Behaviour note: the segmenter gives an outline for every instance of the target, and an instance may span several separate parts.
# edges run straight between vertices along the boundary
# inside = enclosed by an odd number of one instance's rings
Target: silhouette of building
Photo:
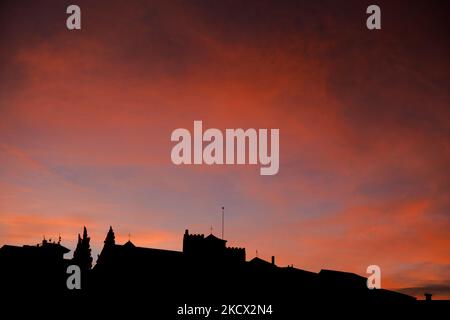
[[[218,238],[211,233],[211,234],[205,237],[203,234],[189,234],[189,230],[186,229],[183,238],[183,253],[188,257],[204,261],[209,261],[223,263],[244,263],[246,258],[245,248],[226,247],[226,240]]]
[[[115,243],[115,236],[111,227],[104,242],[104,246],[98,258],[96,269],[121,267],[121,269],[135,267],[138,265],[153,269],[158,268],[170,268],[175,265],[184,266],[188,263],[195,264],[223,264],[227,265],[234,264],[245,263],[245,248],[226,247],[226,240],[220,239],[211,234],[205,237],[203,234],[190,234],[186,229],[183,239],[183,252],[177,251],[138,247],[133,244],[130,240],[122,245]]]
[[[71,297],[93,301],[99,298],[135,305],[139,300],[143,309],[150,300],[165,311],[160,302],[169,302],[173,305],[184,303],[189,300],[222,303],[231,298],[242,303],[250,300],[259,302],[267,301],[278,305],[279,310],[285,310],[287,315],[294,311],[299,301],[304,305],[318,303],[327,305],[332,303],[351,306],[366,306],[372,304],[410,304],[417,300],[413,297],[392,291],[380,289],[368,290],[365,278],[353,273],[330,270],[322,270],[316,273],[289,266],[277,266],[274,255],[269,262],[257,256],[247,262],[245,248],[227,247],[227,241],[213,235],[191,234],[186,230],[183,236],[183,250],[179,251],[140,247],[129,241],[123,244],[116,244],[114,230],[110,227],[104,241],[104,245],[93,268],[82,271],[82,290],[68,290],[66,286],[67,275],[66,268],[77,260],[67,260],[62,256],[70,250],[57,243],[52,243],[44,240],[40,245],[19,247],[6,245],[0,249],[0,280],[3,288],[16,288],[20,290],[47,290]],[[141,301],[143,296],[147,301]]]
[[[63,289],[65,285],[63,281],[65,277],[66,266],[68,265],[68,261],[64,259],[64,254],[71,251],[59,243],[61,242],[51,242],[44,239],[41,244],[20,246],[6,245],[0,248],[0,282],[3,288],[12,288],[17,291],[24,290],[24,292],[35,289],[39,291],[42,287],[52,289]]]

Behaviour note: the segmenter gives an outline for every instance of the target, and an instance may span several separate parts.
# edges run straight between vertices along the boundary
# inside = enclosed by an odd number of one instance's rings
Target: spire
[[[104,242],[105,246],[106,247],[110,247],[114,245],[115,245],[115,235],[113,230],[111,226],[110,227]]]
[[[108,260],[109,255],[113,250],[115,246],[115,235],[111,225],[110,227],[105,238],[103,248],[100,254],[99,256],[98,254],[97,264],[101,264]]]

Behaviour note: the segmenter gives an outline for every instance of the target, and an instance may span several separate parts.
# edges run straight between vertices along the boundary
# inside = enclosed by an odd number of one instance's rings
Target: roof
[[[5,245],[0,248],[0,250],[5,251],[25,250],[29,250],[42,249],[42,248],[56,250],[66,253],[71,251],[67,248],[63,246],[58,243],[47,243],[44,245],[27,245],[19,246],[9,245]]]
[[[365,281],[368,278],[366,278],[354,273],[341,271],[325,269],[323,269],[318,273],[322,276],[332,277],[341,278],[349,278],[360,279]]]
[[[125,247],[129,247],[133,248],[136,246],[129,240],[122,246]]]
[[[142,247],[138,247],[134,245],[131,241],[127,241],[124,245],[116,244],[113,246],[117,249],[131,249],[135,252],[138,252],[144,254],[155,254],[153,253],[162,254],[171,254],[178,255],[183,253],[179,251],[178,251],[150,248]]]
[[[17,246],[11,245],[5,245],[0,248],[0,252],[5,254],[9,253],[18,252],[22,253],[37,252],[46,252],[51,251],[60,253],[64,254],[69,252],[71,251],[67,248],[63,246],[58,243],[44,243],[46,244],[32,246],[32,245]]]
[[[318,276],[318,273],[313,272],[302,269],[297,268],[289,266],[285,267],[279,267],[285,272],[290,273],[303,275],[307,275],[314,276],[314,277]]]
[[[205,240],[212,241],[218,241],[226,243],[227,241],[228,240],[221,239],[217,237],[212,234],[208,235],[206,238],[205,236]]]
[[[269,262],[258,257],[256,257],[254,258],[248,262],[250,264],[259,266],[272,267],[276,267],[275,265]]]

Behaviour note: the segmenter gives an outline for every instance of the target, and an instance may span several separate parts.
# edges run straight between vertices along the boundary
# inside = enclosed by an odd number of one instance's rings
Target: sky
[[[369,31],[366,27],[368,1],[181,1],[36,1],[4,1],[0,3],[0,244],[32,244],[61,235],[63,245],[74,250],[78,233],[87,226],[95,261],[110,225],[114,228],[118,244],[130,240],[139,246],[181,250],[183,231],[221,235],[221,206],[225,206],[225,236],[230,246],[246,247],[248,260],[256,255],[267,260],[274,254],[277,263],[317,272],[325,268],[365,274],[368,265],[379,265],[382,273],[381,286],[422,297],[424,292],[434,292],[434,298],[450,298],[450,88],[448,3],[444,1],[380,1],[382,30]],[[203,128],[278,128],[280,132],[280,171],[274,176],[260,176],[259,165],[175,166],[171,161],[171,132],[177,128],[193,129],[193,120],[203,120]],[[74,3],[81,7],[82,30],[66,30],[67,6]]]

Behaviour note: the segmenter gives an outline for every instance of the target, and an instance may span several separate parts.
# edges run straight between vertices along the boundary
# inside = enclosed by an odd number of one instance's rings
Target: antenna
[[[223,205],[222,207],[222,240],[224,240],[224,216],[225,214],[224,209],[225,209]]]

